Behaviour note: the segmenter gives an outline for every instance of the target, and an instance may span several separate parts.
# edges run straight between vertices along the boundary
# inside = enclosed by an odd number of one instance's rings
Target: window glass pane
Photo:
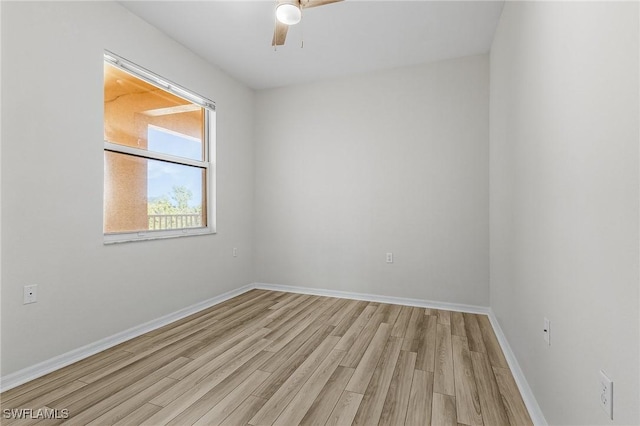
[[[196,160],[204,160],[204,148],[203,144],[205,111],[202,107],[146,82],[112,65],[104,63],[104,139],[109,142],[168,154],[177,155]]]
[[[195,138],[153,125],[149,125],[147,136],[148,144],[148,150],[201,161],[203,156],[202,149],[202,141]]]
[[[204,189],[206,185],[206,169],[156,160],[147,159],[126,154],[105,151],[105,179],[104,184],[105,208],[104,233],[136,232],[150,230],[182,229],[206,226],[206,197]]]

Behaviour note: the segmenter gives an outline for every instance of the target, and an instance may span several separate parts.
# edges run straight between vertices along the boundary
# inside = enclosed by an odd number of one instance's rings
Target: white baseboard
[[[546,426],[548,424],[527,381],[514,353],[513,352],[494,312],[491,308],[488,315],[493,328],[514,378],[517,385],[534,424],[538,426]]]
[[[395,304],[456,311],[488,315],[503,352],[534,424],[538,426],[544,426],[548,424],[537,402],[529,385],[492,309],[488,307],[432,301],[426,300],[357,293],[342,291],[260,283],[254,283],[254,287],[259,289],[288,292],[368,301],[373,302]]]
[[[254,284],[250,284],[195,304],[158,318],[73,350],[42,362],[7,375],[0,378],[0,392],[10,389],[76,362],[128,340],[166,325],[232,298],[250,290],[254,288]]]
[[[263,283],[254,283],[254,288],[267,290],[288,292],[331,297],[352,299],[373,302],[394,304],[446,310],[452,310],[469,313],[484,314],[488,315],[490,311],[489,307],[441,302],[419,299],[407,298],[342,291],[292,286]]]

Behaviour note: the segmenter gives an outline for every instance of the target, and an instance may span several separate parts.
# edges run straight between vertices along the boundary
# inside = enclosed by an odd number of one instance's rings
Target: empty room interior
[[[277,0],[259,1],[1,1],[0,250],[1,279],[0,424],[149,425],[640,425],[640,8],[638,2]]]

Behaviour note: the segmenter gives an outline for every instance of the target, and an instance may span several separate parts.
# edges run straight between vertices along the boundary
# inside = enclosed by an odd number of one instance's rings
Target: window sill
[[[189,228],[173,230],[149,231],[145,231],[126,233],[120,233],[104,234],[104,244],[107,245],[122,243],[141,241],[146,241],[164,239],[216,234],[216,232],[212,228],[206,227],[204,228]]]

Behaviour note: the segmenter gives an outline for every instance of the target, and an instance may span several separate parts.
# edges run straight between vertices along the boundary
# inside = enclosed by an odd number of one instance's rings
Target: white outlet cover
[[[550,347],[550,321],[546,318],[544,318],[544,326],[543,330],[544,334],[544,340]]]
[[[613,420],[613,383],[611,379],[601,370],[599,373],[599,380],[600,384],[599,391],[599,400],[601,408],[607,413],[610,419]]]
[[[29,304],[37,302],[37,285],[30,285],[28,286],[24,286],[23,303],[24,304]]]

